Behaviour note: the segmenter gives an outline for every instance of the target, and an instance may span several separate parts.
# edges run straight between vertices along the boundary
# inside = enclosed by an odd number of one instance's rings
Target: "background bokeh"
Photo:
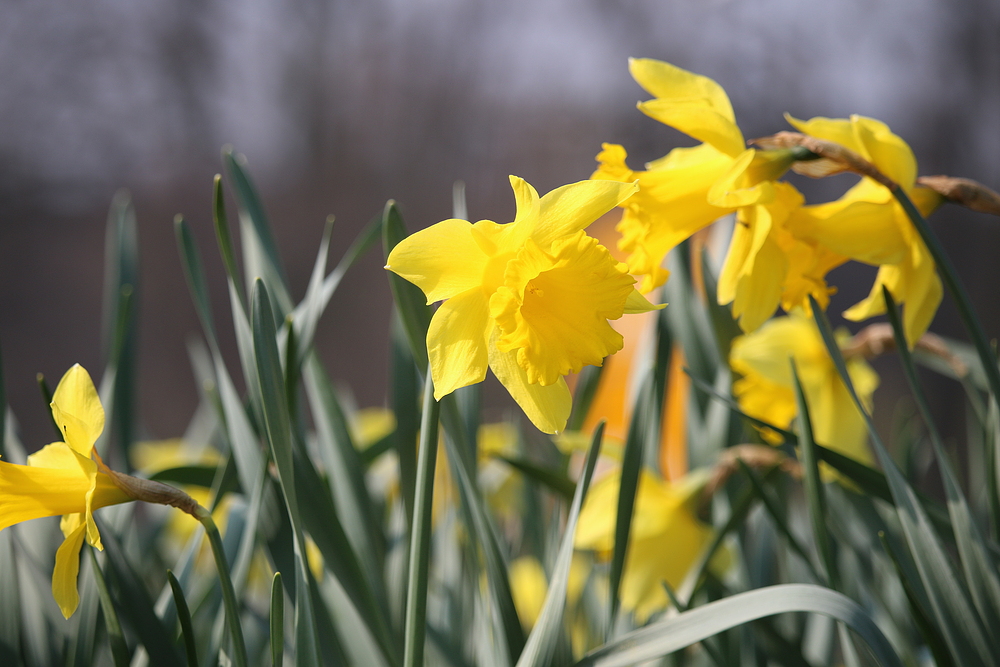
[[[519,174],[542,191],[589,176],[602,141],[623,143],[636,166],[690,140],[635,111],[635,102],[646,97],[626,72],[628,56],[655,57],[712,77],[727,89],[746,137],[787,129],[781,116],[869,114],[886,122],[915,149],[922,174],[948,173],[1000,186],[1000,5],[993,0],[846,0],[834,3],[798,3],[787,0],[512,0],[494,4],[453,0],[250,0],[238,3],[217,0],[60,2],[32,0],[2,3],[0,14],[0,333],[6,389],[30,449],[51,438],[34,376],[43,372],[53,384],[74,361],[99,369],[105,217],[115,190],[128,188],[138,214],[142,265],[139,295],[140,410],[148,437],[169,437],[183,432],[197,401],[184,341],[199,330],[175,248],[171,220],[183,212],[200,242],[220,324],[229,320],[223,276],[210,223],[211,184],[224,143],[245,154],[262,194],[297,298],[303,294],[327,214],[335,214],[334,259],[389,198],[397,199],[412,230],[450,216],[452,183],[466,182],[470,217],[510,221],[514,208],[506,176]],[[389,295],[378,252],[373,252],[345,279],[317,336],[332,375],[352,387],[359,406],[384,402]],[[995,305],[1000,229],[996,220],[947,206],[931,220],[959,266],[990,335],[1000,333],[1000,310]],[[852,266],[838,271],[836,309],[866,294],[874,270]],[[960,392],[945,383],[933,390],[936,410],[958,409]],[[932,330],[961,336],[947,300]],[[846,185],[802,184],[815,197],[835,197]],[[895,364],[881,364],[885,395],[893,395]]]

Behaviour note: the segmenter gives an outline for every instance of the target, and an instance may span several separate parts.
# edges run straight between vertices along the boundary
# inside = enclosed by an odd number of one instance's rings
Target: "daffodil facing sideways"
[[[78,606],[77,578],[79,566],[79,554],[84,540],[99,550],[104,548],[92,513],[95,509],[133,500],[173,505],[193,515],[198,506],[189,496],[165,485],[124,475],[108,469],[94,450],[94,444],[105,428],[105,414],[93,382],[85,369],[77,364],[68,370],[54,392],[51,406],[53,419],[63,434],[64,441],[49,444],[28,457],[27,466],[0,462],[0,530],[21,522],[36,518],[62,515],[60,526],[65,538],[56,553],[52,584],[53,595],[64,616],[68,619]]]
[[[562,431],[570,413],[571,395],[563,376],[580,370],[585,365],[600,365],[605,357],[623,348],[622,337],[607,323],[627,313],[645,312],[656,308],[637,292],[625,264],[615,261],[606,248],[583,231],[589,224],[636,192],[636,184],[607,181],[583,181],[558,188],[542,197],[524,180],[511,176],[517,210],[513,223],[448,219],[405,238],[390,253],[386,267],[421,288],[429,303],[444,300],[432,317],[426,339],[436,399],[484,379],[489,366],[535,426],[547,434]]]
[[[925,333],[942,299],[942,285],[929,251],[900,205],[886,186],[865,176],[838,200],[824,204],[803,207],[792,213],[788,225],[801,240],[823,246],[838,255],[880,267],[870,295],[843,313],[846,318],[859,321],[884,313],[885,307],[882,291],[884,285],[903,308],[903,323],[907,340],[911,346]],[[871,163],[880,172],[899,185],[912,200],[922,215],[927,216],[944,201],[944,197],[933,190],[916,185],[917,165],[911,148],[883,123],[874,119],[855,115],[847,119],[814,118],[804,122],[787,116],[789,122],[804,134],[840,145]]]
[[[798,413],[790,363],[794,360],[810,412],[814,437],[819,444],[867,464],[872,463],[872,456],[867,444],[867,431],[862,415],[858,412],[829,355],[814,321],[798,309],[786,317],[774,318],[752,333],[733,339],[730,356],[732,370],[743,376],[734,383],[733,390],[742,410],[747,414],[783,428],[789,428]],[[861,400],[870,407],[873,393],[879,382],[878,375],[862,357],[855,355],[847,359],[847,370]],[[774,445],[782,440],[775,431],[763,430],[762,437]],[[836,335],[839,344],[844,344],[849,334],[839,330]]]
[[[692,506],[709,477],[702,471],[693,472],[674,482],[662,480],[650,468],[644,468],[640,473],[636,495],[634,512],[620,592],[622,609],[633,612],[640,625],[652,614],[666,608],[670,602],[662,582],[676,589],[680,587],[694,564],[711,541],[714,530],[699,521]],[[580,515],[574,544],[577,549],[593,551],[600,557],[608,557],[612,552],[616,527],[617,500],[620,487],[620,468],[597,482],[588,494]],[[713,566],[725,567],[724,560],[713,560]]]
[[[661,266],[669,251],[696,232],[741,207],[766,203],[775,197],[770,182],[781,176],[794,161],[794,152],[788,149],[764,150],[748,149],[725,91],[715,81],[663,62],[649,59],[629,59],[631,76],[655,99],[639,103],[638,108],[645,114],[702,142],[694,147],[676,148],[662,158],[648,164],[645,171],[634,171],[626,166],[626,150],[621,145],[605,144],[597,159],[600,165],[591,178],[629,182],[638,180],[639,191],[621,205],[625,209],[617,229],[623,234],[619,247],[629,253],[628,264],[632,273],[643,277],[640,290],[645,294],[666,282],[668,271]]]

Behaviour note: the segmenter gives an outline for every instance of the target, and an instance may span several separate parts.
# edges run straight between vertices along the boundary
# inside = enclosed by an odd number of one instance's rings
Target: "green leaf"
[[[522,651],[525,640],[522,627],[513,602],[508,574],[507,561],[501,549],[498,534],[487,507],[478,490],[473,464],[467,459],[472,447],[463,441],[466,432],[452,394],[442,398],[441,419],[447,434],[445,441],[451,471],[458,483],[464,521],[472,536],[472,544],[480,546],[487,581],[497,613],[496,618],[497,625],[493,628],[495,641],[502,641],[510,664],[514,663]]]
[[[748,478],[755,493],[765,507],[772,520],[790,547],[800,558],[817,582],[821,582],[824,578],[816,568],[807,550],[791,530],[783,514],[769,495],[755,472],[740,458],[735,459],[744,475]]]
[[[613,625],[619,609],[619,591],[624,568],[640,474],[643,463],[643,453],[647,442],[658,423],[655,416],[655,394],[651,375],[647,375],[637,396],[622,457],[615,529],[615,538],[609,578],[609,587],[610,617]]]
[[[204,274],[201,258],[194,239],[187,224],[181,216],[177,216],[174,221],[176,238],[186,280],[192,295],[199,318],[211,346],[217,346],[217,340],[208,289]]]
[[[876,455],[885,472],[907,542],[928,595],[933,614],[957,662],[965,666],[997,664],[998,658],[972,602],[969,591],[958,577],[951,559],[938,537],[925,510],[882,443],[871,417],[858,397],[825,314],[810,296],[814,317],[828,351],[855,404],[865,419]]]
[[[202,507],[198,507],[197,518],[202,524],[208,537],[216,566],[222,591],[226,625],[229,631],[233,656],[232,660],[236,667],[246,667],[248,661],[245,642],[243,636],[240,615],[240,606],[236,597],[224,548],[219,532],[209,512]]]
[[[819,586],[804,584],[785,584],[741,593],[696,608],[629,633],[592,651],[576,664],[580,667],[623,667],[665,656],[724,631],[751,621],[782,613],[795,612],[810,612],[828,616],[846,624],[862,639],[879,664],[888,667],[902,667],[900,660],[873,620],[859,605],[842,594]]]
[[[580,431],[582,427],[598,389],[604,366],[588,366],[583,368],[578,375],[573,395],[573,407],[566,427],[566,431]]]
[[[391,370],[390,401],[396,420],[396,430],[392,437],[399,462],[400,489],[406,513],[408,526],[412,526],[412,522],[416,471],[416,445],[418,441],[419,426],[418,419],[420,403],[419,392],[420,383],[413,354],[398,314],[393,314],[390,333],[391,353]]]
[[[572,501],[577,484],[560,472],[548,469],[524,458],[497,455],[493,457],[501,460],[522,473],[527,477],[541,484],[568,501]]]
[[[517,667],[542,667],[549,664],[563,631],[563,615],[574,548],[574,543],[578,518],[590,484],[600,451],[604,428],[603,420],[595,429],[584,470],[575,491],[569,512],[564,533],[541,612],[518,660]]]
[[[216,174],[214,178],[213,195],[213,222],[217,240],[226,273],[238,297],[236,300],[242,308],[246,308],[246,300],[236,263],[231,234],[229,228],[226,212],[221,174]]]
[[[296,569],[296,600],[295,617],[296,639],[296,665],[317,665],[319,660],[318,646],[309,585],[309,574],[306,562],[306,548],[295,490],[292,433],[286,398],[284,380],[276,338],[275,322],[267,289],[263,281],[259,279],[255,282],[252,297],[252,329],[254,352],[261,399],[268,440],[291,523],[294,538]]]
[[[879,536],[888,557],[893,565],[906,597],[916,626],[933,657],[936,667],[955,667],[946,645],[939,632],[926,614],[930,604],[926,600],[926,594],[918,576],[912,576],[903,565],[899,556],[891,545],[884,532],[880,532]]]
[[[427,367],[428,360],[425,340],[431,317],[431,311],[422,291],[414,285],[390,271],[386,271],[398,314],[410,346],[417,367],[422,369]],[[407,235],[406,229],[395,202],[391,200],[386,204],[383,214],[383,250],[386,261],[391,250]]]
[[[123,615],[144,646],[152,664],[173,667],[181,662],[173,641],[154,611],[154,605],[142,581],[126,558],[118,538],[110,529],[99,526],[106,559],[105,569],[109,579],[117,593],[117,598],[124,613]]]
[[[218,471],[218,466],[212,465],[184,465],[158,471],[148,476],[151,480],[175,484],[200,486],[206,488],[212,488]]]
[[[134,438],[136,370],[136,345],[137,325],[133,296],[139,292],[139,258],[136,215],[127,191],[121,190],[114,195],[109,212],[106,230],[104,291],[103,345],[107,360],[106,374],[113,379],[112,396],[104,402],[108,425],[101,444],[96,445],[110,463],[121,470],[130,470],[128,451]],[[112,436],[112,431],[116,435],[120,456],[111,456],[106,443]]]
[[[183,589],[169,568],[167,574],[168,582],[172,593],[184,643],[187,660],[189,667],[198,667],[196,640],[191,617],[184,594]]]
[[[271,663],[273,667],[281,667],[283,663],[284,639],[284,597],[280,572],[276,572],[272,580],[269,619]]]
[[[933,421],[928,402],[920,387],[913,361],[906,343],[899,312],[890,292],[883,286],[883,295],[906,377],[929,434],[944,484],[954,534],[970,593],[986,628],[1000,628],[1000,578],[997,573],[996,564],[990,553],[986,542],[976,522],[949,462],[939,433]]]
[[[984,369],[991,396],[1000,401],[1000,368],[995,355],[977,317],[967,292],[962,285],[954,266],[930,228],[928,224],[901,187],[897,185],[892,192],[912,223],[933,257],[939,275],[955,302],[959,315],[971,337]]]
[[[102,573],[92,550],[88,549],[91,564],[96,583],[112,655],[116,667],[128,667],[130,660],[129,650],[126,644],[123,631]]]
[[[382,216],[377,216],[362,229],[330,275],[324,276],[333,222],[332,216],[328,221],[307,290],[302,302],[294,310],[293,317],[300,341],[300,363],[311,349],[318,321],[347,271],[379,239],[382,231]]]
[[[335,507],[355,553],[365,555],[362,564],[368,578],[368,584],[381,600],[385,594],[377,587],[380,581],[385,548],[379,522],[366,487],[365,472],[351,435],[346,415],[337,398],[332,383],[314,352],[306,362],[304,372],[305,388],[316,427],[317,445],[328,479]]]
[[[9,530],[0,532],[0,566],[0,664],[16,665],[20,659],[21,651],[21,598],[18,572],[19,568],[15,555],[13,541],[14,531]]]
[[[262,279],[273,294],[276,309],[272,311],[276,324],[284,319],[284,315],[292,310],[292,303],[287,287],[288,283],[265,211],[254,186],[245,168],[247,162],[244,155],[236,155],[230,150],[223,150],[223,163],[233,185],[235,197],[238,205],[244,265],[249,290],[253,280]]]
[[[422,667],[424,663],[424,648],[426,637],[428,570],[430,555],[432,507],[435,463],[436,465],[440,406],[433,396],[433,386],[429,369],[426,376],[417,462],[415,503],[410,542],[406,611],[404,634],[404,667]]]
[[[798,428],[798,441],[801,447],[801,453],[807,502],[815,540],[824,566],[826,582],[831,588],[840,589],[839,577],[834,548],[826,523],[826,500],[820,475],[819,464],[813,433],[810,413],[794,359],[790,359],[796,403]]]

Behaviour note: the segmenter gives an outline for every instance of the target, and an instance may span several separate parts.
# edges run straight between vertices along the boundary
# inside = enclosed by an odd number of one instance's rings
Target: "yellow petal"
[[[607,180],[588,180],[567,185],[551,191],[540,199],[539,223],[531,237],[541,248],[546,248],[556,241],[583,229],[638,191],[638,185],[634,183],[623,183]]]
[[[738,319],[740,327],[745,331],[754,331],[772,316],[780,303],[784,280],[788,270],[788,260],[772,239],[767,238],[757,253],[751,270],[740,278],[737,284],[732,307],[733,316]]]
[[[90,478],[81,469],[51,469],[0,462],[0,529],[35,518],[83,512],[86,510],[86,494],[90,487]]]
[[[696,232],[732,210],[713,206],[707,202],[707,191],[726,171],[732,162],[731,158],[706,143],[690,149],[675,149],[645,172],[628,172],[630,178],[638,178],[640,190],[621,205],[625,211],[617,227],[620,234],[619,248],[629,253],[628,261],[630,272],[643,277],[640,291],[645,294],[665,282],[669,274],[661,265],[670,250]],[[604,166],[599,172],[604,178],[613,171],[625,169],[623,151],[603,151]],[[620,165],[609,163],[613,159],[622,159]]]
[[[748,149],[734,159],[729,169],[709,190],[707,198],[712,205],[725,208],[731,208],[768,203],[774,199],[775,193],[771,182],[782,175],[792,163],[792,152],[787,150],[775,151],[760,151]]]
[[[552,434],[564,430],[572,405],[572,398],[564,379],[560,378],[556,383],[546,386],[529,383],[525,371],[518,365],[515,351],[503,353],[496,349],[495,341],[499,336],[499,330],[494,330],[489,349],[489,365],[498,379],[518,404],[532,423],[542,432]]]
[[[485,268],[489,258],[480,247],[473,233],[473,226],[465,220],[450,219],[438,223],[411,235],[397,244],[388,257],[386,268],[418,286],[427,297],[427,303],[449,298],[481,285]]]
[[[75,611],[79,603],[79,596],[77,588],[77,579],[79,567],[79,556],[83,541],[86,527],[82,520],[67,537],[57,551],[52,579],[52,588],[53,596],[65,618],[68,619]]]
[[[687,71],[665,62],[652,59],[630,58],[629,63],[630,73],[639,85],[656,98],[667,99],[692,99],[703,100],[704,105],[731,122],[735,123],[735,118],[729,98],[722,87],[710,78]]]
[[[826,204],[804,207],[793,213],[787,225],[797,237],[826,247],[840,255],[871,264],[895,263],[901,261],[907,250],[907,239],[897,221],[894,203],[875,203],[845,197],[840,200]]]
[[[647,115],[700,141],[710,144],[721,152],[735,158],[746,149],[742,133],[734,122],[721,114],[708,107],[700,100],[683,101],[662,99],[656,99],[638,104],[638,109]]]
[[[523,556],[516,559],[510,564],[509,573],[511,592],[517,613],[525,629],[530,631],[536,622],[544,604],[547,592],[547,580],[543,569],[539,561],[532,556]]]
[[[60,381],[53,395],[51,406],[54,419],[69,446],[83,456],[89,457],[94,444],[104,430],[105,414],[95,387],[87,371],[78,364],[74,364],[66,373]]]
[[[489,323],[488,302],[482,290],[474,288],[444,302],[433,315],[427,334],[427,346],[434,387],[435,399],[439,400],[456,389],[485,380],[487,365],[487,336],[493,325]]]

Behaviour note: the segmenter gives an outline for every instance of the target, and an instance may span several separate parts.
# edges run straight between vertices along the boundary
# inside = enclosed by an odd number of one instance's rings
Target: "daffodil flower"
[[[78,364],[70,368],[59,382],[50,405],[54,422],[63,434],[64,441],[49,444],[27,458],[27,466],[0,462],[0,530],[21,522],[37,518],[62,515],[60,526],[65,540],[57,550],[52,581],[53,597],[67,620],[80,604],[77,588],[79,556],[84,540],[99,550],[103,550],[99,531],[93,517],[93,510],[133,500],[171,505],[193,515],[202,508],[188,495],[167,485],[122,474],[109,469],[93,448],[104,428],[105,414],[95,387],[87,371]]]
[[[445,220],[406,238],[391,251],[386,267],[421,288],[429,303],[445,300],[432,317],[426,338],[436,400],[459,388],[484,380],[488,366],[540,431],[551,433],[563,430],[571,408],[571,396],[563,376],[580,370],[584,365],[600,365],[604,357],[622,348],[622,338],[607,322],[628,313],[645,312],[655,307],[637,292],[625,265],[614,260],[606,249],[583,231],[589,224],[635,192],[636,184],[605,181],[584,181],[559,188],[541,197],[524,179],[510,177],[518,209],[514,222],[503,225],[485,219],[475,223],[456,219]]]
[[[881,287],[886,286],[897,302],[904,305],[903,321],[906,337],[911,346],[926,331],[942,298],[942,286],[929,252],[900,205],[886,187],[865,177],[836,201],[815,206],[806,206],[793,213],[789,224],[798,238],[819,244],[844,257],[879,266],[879,271],[869,296],[843,313],[848,319],[859,321],[886,312]],[[943,202],[942,196],[927,188],[916,186],[917,164],[910,147],[883,123],[870,118],[855,115],[847,119],[814,118],[805,122],[787,116],[789,122],[803,133],[839,144],[860,155],[903,188],[923,215],[928,215]]]
[[[644,294],[664,283],[669,274],[661,265],[669,251],[696,232],[740,207],[763,203],[773,198],[769,181],[779,177],[793,162],[790,150],[758,151],[746,147],[727,94],[715,81],[663,62],[649,59],[630,59],[629,64],[631,75],[654,99],[639,103],[638,108],[647,115],[703,142],[695,147],[675,149],[662,158],[647,165],[647,171],[633,171],[627,167],[625,148],[607,143],[597,158],[601,165],[591,178],[629,182],[637,179],[640,190],[622,205],[624,212],[618,228],[622,235],[619,248],[630,253],[628,261],[631,272],[643,277],[640,289]]]
[[[734,371],[743,376],[734,383],[733,391],[744,413],[787,429],[797,414],[790,360],[794,359],[810,412],[815,440],[820,444],[864,463],[872,463],[872,457],[867,445],[867,431],[863,418],[856,408],[829,355],[814,321],[798,309],[788,316],[772,319],[755,332],[733,339],[730,356],[730,364]],[[880,380],[869,364],[858,356],[847,359],[847,370],[861,399],[870,407],[872,395]],[[780,436],[772,431],[763,431],[762,436],[773,444],[780,442]],[[845,332],[837,332],[838,342],[843,342],[849,334]]]
[[[640,474],[636,495],[634,513],[620,591],[622,608],[634,613],[639,623],[643,623],[651,614],[666,608],[669,600],[662,584],[666,582],[674,589],[680,587],[692,566],[712,539],[713,531],[697,519],[690,504],[694,496],[705,484],[704,473],[693,473],[675,482],[664,481],[649,469],[645,467]],[[607,555],[613,550],[620,479],[620,470],[603,477],[589,492],[580,516],[575,537],[575,548]]]
[[[34,518],[63,515],[60,525],[65,539],[56,554],[52,583],[53,595],[65,617],[69,618],[78,606],[77,578],[80,552],[84,539],[95,548],[102,549],[100,535],[93,517],[93,510],[133,499],[116,485],[111,476],[99,469],[99,463],[92,458],[94,444],[104,429],[105,414],[89,374],[80,365],[74,365],[62,378],[53,396],[51,407],[54,420],[64,435],[64,441],[51,443],[29,457],[26,466],[0,462],[0,529]]]

